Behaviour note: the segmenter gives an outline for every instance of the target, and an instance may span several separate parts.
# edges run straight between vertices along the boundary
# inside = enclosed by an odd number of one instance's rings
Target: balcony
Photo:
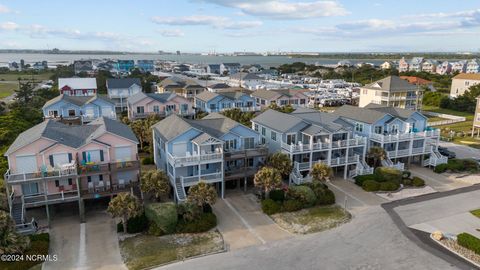
[[[198,154],[191,155],[189,151],[188,153],[187,151],[186,156],[175,156],[169,153],[168,154],[168,162],[176,167],[194,165],[206,163],[210,163],[221,162],[223,159],[223,154],[222,152],[208,153]]]
[[[227,168],[225,171],[225,177],[224,175],[225,180],[230,180],[237,179],[241,178],[254,176],[255,174],[258,170],[258,168],[254,167],[236,167],[232,168]]]
[[[318,151],[331,149],[351,147],[360,146],[366,145],[366,137],[358,137],[356,138],[347,140],[343,140],[335,141],[331,143],[324,143],[320,142],[309,144],[304,144],[300,142],[296,144],[287,144],[282,142],[281,147],[285,150],[291,153],[305,152],[314,151]]]
[[[66,178],[78,175],[77,174],[77,169],[75,161],[70,162],[72,163],[65,164],[60,166],[56,168],[47,168],[46,166],[40,171],[29,173],[13,173],[9,170],[5,173],[4,178],[10,184],[21,184],[30,181],[52,180],[56,180],[62,178]]]
[[[140,162],[137,160],[133,160],[135,161],[126,161],[114,162],[110,163],[110,169],[112,172],[125,171],[132,170],[136,170],[140,168]]]
[[[222,172],[217,172],[215,173],[207,174],[203,174],[192,176],[181,176],[179,177],[185,187],[197,184],[201,179],[204,182],[211,183],[220,182],[223,180],[223,176]]]
[[[63,191],[52,193],[42,193],[31,195],[24,195],[23,198],[26,208],[40,206],[48,204],[54,204],[68,202],[77,201],[79,198],[77,189],[73,190]]]
[[[393,158],[404,157],[414,155],[427,154],[431,153],[433,150],[433,146],[431,145],[424,147],[416,147],[409,149],[402,149],[395,151],[387,151],[387,155],[389,158]]]
[[[138,178],[136,181],[132,181],[127,183],[121,179],[116,180],[108,181],[102,181],[95,183],[89,183],[86,189],[81,189],[81,198],[88,199],[109,196],[114,195],[123,192],[131,192],[133,189],[135,192],[138,187]]]
[[[440,135],[440,131],[439,129],[435,129],[433,130],[429,130],[421,132],[402,133],[392,134],[383,134],[371,133],[370,135],[370,139],[383,143],[395,142],[405,140],[410,140],[426,138],[438,137]]]
[[[106,174],[110,173],[110,168],[109,163],[92,163],[90,164],[86,163],[88,164],[79,165],[78,168],[78,175],[83,176],[95,175],[102,174]]]
[[[265,156],[268,154],[268,150],[267,145],[258,144],[251,148],[227,149],[224,150],[225,158],[228,159],[246,158],[258,156]]]

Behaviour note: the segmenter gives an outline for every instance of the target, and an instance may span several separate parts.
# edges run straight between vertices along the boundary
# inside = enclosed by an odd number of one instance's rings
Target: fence
[[[464,117],[446,114],[440,113],[431,112],[427,111],[422,111],[423,114],[428,116],[432,116],[437,117],[444,118],[447,120],[442,120],[430,122],[427,123],[428,126],[436,126],[445,125],[462,122],[466,121],[466,118]]]

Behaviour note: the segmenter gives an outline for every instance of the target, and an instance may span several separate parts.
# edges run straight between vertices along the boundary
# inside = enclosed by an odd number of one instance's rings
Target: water
[[[324,65],[332,65],[337,63],[341,60],[348,60],[353,64],[361,62],[367,62],[379,65],[385,60],[371,60],[349,59],[327,59],[319,57],[317,58],[310,57],[306,58],[281,56],[219,56],[197,55],[172,55],[150,54],[111,54],[107,55],[101,54],[51,54],[29,53],[0,53],[0,65],[5,66],[9,62],[14,61],[19,62],[22,58],[27,63],[33,63],[39,61],[47,60],[49,65],[66,64],[73,63],[74,60],[87,59],[108,59],[131,60],[163,60],[176,61],[180,63],[207,64],[215,64],[233,62],[243,64],[259,64],[265,67],[276,67],[280,65],[296,62],[304,62],[308,64],[318,63]]]

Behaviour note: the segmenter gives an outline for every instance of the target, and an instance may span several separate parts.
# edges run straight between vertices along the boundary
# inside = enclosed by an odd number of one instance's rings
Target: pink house
[[[309,98],[303,93],[307,90],[299,89],[283,89],[269,90],[261,89],[253,92],[251,95],[255,100],[256,105],[262,109],[269,106],[273,104],[280,106],[291,105],[294,107],[307,107]]]
[[[26,224],[29,220],[25,219],[25,208],[45,206],[49,217],[48,205],[78,201],[82,220],[84,214],[83,205],[85,200],[114,195],[122,191],[138,190],[139,174],[139,166],[137,150],[138,141],[129,127],[117,121],[103,117],[81,126],[69,126],[53,120],[47,120],[35,126],[20,134],[4,155],[8,158],[9,168],[5,175],[11,213],[17,224]]]
[[[165,93],[145,93],[141,92],[132,96],[127,99],[128,113],[129,120],[144,118],[149,115],[167,116],[171,114],[175,114],[187,116],[195,113],[191,102],[187,99],[174,93],[167,92]]]

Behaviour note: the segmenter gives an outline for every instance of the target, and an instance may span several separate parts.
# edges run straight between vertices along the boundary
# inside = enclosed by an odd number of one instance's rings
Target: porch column
[[[309,146],[310,150],[309,163],[309,167],[311,170],[313,163],[313,135],[311,135],[309,140],[310,148]]]
[[[344,167],[344,175],[343,179],[347,179],[348,175],[348,158],[347,156],[346,165]]]
[[[222,200],[224,198],[225,188],[224,170],[224,163],[222,159],[221,164],[221,169],[222,175],[221,180],[222,178],[221,187],[221,196]]]
[[[85,223],[85,215],[84,202],[82,198],[81,199],[80,182],[80,178],[78,177],[77,176],[76,181],[78,198],[79,207],[79,211],[80,221],[81,223]]]
[[[49,228],[50,226],[50,215],[49,211],[48,196],[47,192],[48,194],[47,183],[46,185],[47,180],[43,180],[44,190],[45,208],[46,206],[47,222]]]

